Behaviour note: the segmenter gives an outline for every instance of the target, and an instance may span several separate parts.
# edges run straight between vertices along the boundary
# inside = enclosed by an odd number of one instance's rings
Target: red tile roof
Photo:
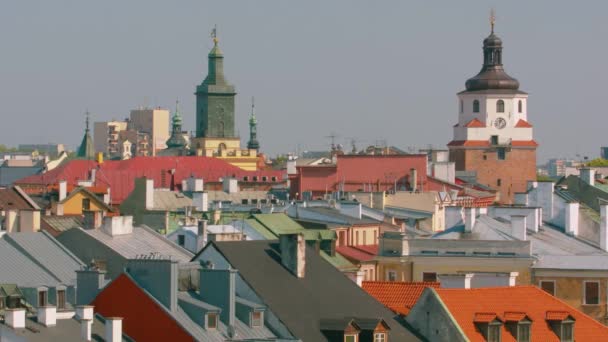
[[[378,245],[360,245],[356,246],[342,246],[336,247],[336,252],[351,260],[362,262],[369,261],[374,259],[378,252]]]
[[[407,315],[426,287],[439,288],[439,282],[399,282],[377,281],[363,281],[362,288],[369,294],[388,308],[397,313],[403,315]]]
[[[479,147],[483,147],[490,146],[490,142],[487,140],[462,140],[458,141],[452,141],[447,145],[450,146],[462,146]]]
[[[531,124],[526,121],[522,119],[521,119],[516,123],[515,127],[526,128],[531,128],[532,126]]]
[[[108,285],[97,296],[91,304],[95,306],[95,311],[105,317],[123,317],[123,331],[130,337],[137,341],[193,341],[195,340],[159,305],[148,295],[130,278],[126,275],[122,274]]]
[[[476,323],[488,323],[497,319],[501,320],[497,317],[497,314],[493,312],[475,312],[473,316],[473,321]]]
[[[474,128],[479,128],[486,127],[481,121],[475,118],[475,119],[472,120],[468,122],[465,126],[465,127]]]
[[[511,141],[511,146],[522,147],[537,147],[538,145],[538,143],[533,140],[528,140],[530,141]]]
[[[91,170],[96,169],[96,178],[95,187],[109,186],[111,190],[111,196],[112,204],[119,204],[130,194],[134,187],[134,182],[136,178],[146,177],[154,180],[155,187],[164,187],[161,183],[163,171],[165,175],[165,187],[169,187],[171,182],[171,175],[167,172],[172,169],[176,169],[175,178],[175,184],[179,186],[183,180],[193,175],[199,178],[203,178],[205,182],[217,182],[220,178],[228,176],[235,176],[241,179],[245,176],[249,176],[249,178],[267,176],[270,181],[274,176],[278,181],[282,181],[283,171],[272,170],[254,171],[247,171],[232,165],[223,160],[210,157],[187,156],[177,157],[168,156],[164,157],[138,157],[127,160],[114,160],[106,161],[101,164],[91,160],[73,160],[43,174],[30,176],[17,181],[16,184],[33,185],[55,185],[61,180],[65,180],[71,185],[77,184],[78,181],[90,179]]]
[[[476,314],[483,313],[495,313],[499,319],[522,317],[520,313],[524,313],[532,321],[531,332],[533,341],[560,341],[545,320],[549,318],[561,320],[569,315],[576,321],[574,331],[576,341],[608,341],[608,328],[595,320],[535,286],[515,286],[511,287],[481,288],[475,289],[444,289],[440,288],[435,290],[463,331],[471,341],[486,341],[475,325]],[[516,341],[504,325],[501,331],[503,342]]]

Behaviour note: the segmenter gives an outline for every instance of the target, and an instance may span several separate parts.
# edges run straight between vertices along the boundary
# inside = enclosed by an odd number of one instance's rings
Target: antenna
[[[335,133],[336,132],[331,132],[330,135],[324,137],[331,139],[331,146],[332,150],[335,150],[336,147],[335,140],[340,136]]]

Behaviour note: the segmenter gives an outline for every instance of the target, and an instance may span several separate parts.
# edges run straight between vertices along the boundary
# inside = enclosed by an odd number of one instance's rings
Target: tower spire
[[[219,41],[219,38],[217,36],[217,24],[215,24],[211,32],[210,36],[211,36],[214,43],[214,46],[218,46],[217,45]]]
[[[85,115],[86,116],[85,123],[85,132],[88,133],[90,132],[89,126],[90,120],[90,114],[88,110],[86,110]]]
[[[490,11],[490,15],[489,19],[491,28],[491,34],[495,33],[494,32],[494,28],[496,19],[495,10],[492,8]]]
[[[255,99],[256,98],[252,97],[251,104],[251,111],[249,123],[250,129],[250,138],[247,146],[248,146],[249,149],[259,150],[259,143],[257,139],[257,120],[255,114]]]

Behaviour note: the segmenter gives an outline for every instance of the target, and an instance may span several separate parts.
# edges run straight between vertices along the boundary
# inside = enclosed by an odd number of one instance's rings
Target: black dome
[[[519,86],[519,82],[514,78],[510,77],[504,70],[502,64],[502,40],[492,32],[483,42],[484,62],[482,69],[476,76],[467,80],[465,84],[467,91],[488,90],[518,90]]]

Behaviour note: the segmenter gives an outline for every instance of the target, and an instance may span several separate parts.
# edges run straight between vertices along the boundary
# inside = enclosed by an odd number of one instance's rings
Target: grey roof
[[[25,233],[17,233],[5,234],[0,240],[0,283],[13,283],[23,287],[46,286],[55,286],[60,284],[75,285],[76,275],[75,271],[80,269],[84,264],[49,234],[45,232]]]
[[[76,318],[66,319],[57,319],[56,326],[47,327],[38,323],[35,317],[28,317],[26,320],[26,329],[18,329],[8,328],[18,336],[23,337],[26,341],[35,342],[60,341],[64,342],[79,341],[84,341],[81,337],[81,324]],[[105,336],[105,321],[99,315],[95,315],[92,326],[91,337],[91,341],[106,341]],[[133,341],[124,334],[122,341]]]
[[[264,199],[268,199],[269,196],[267,191],[245,190],[230,194],[226,192],[222,191],[208,191],[208,199],[210,202],[217,201],[229,201],[238,204],[242,203],[242,200],[246,199],[248,200],[255,199],[259,200]]]
[[[321,332],[320,321],[326,319],[335,319],[347,317],[374,318],[383,318],[391,329],[389,340],[398,341],[418,340],[414,336],[394,319],[395,315],[374,299],[337,269],[323,259],[310,247],[306,247],[306,271],[304,278],[297,278],[281,265],[277,241],[239,241],[237,242],[211,242],[204,248],[216,248],[227,260],[233,268],[238,269],[242,278],[261,299],[264,303],[292,333],[297,338],[307,341],[326,341],[327,337]]]
[[[156,189],[153,194],[154,200],[154,208],[151,210],[161,210],[172,211],[182,209],[193,205],[192,199],[188,197],[181,193],[167,190],[160,190]]]
[[[99,229],[89,230],[83,230],[87,234],[106,245],[122,256],[128,259],[134,259],[141,255],[147,255],[157,253],[163,256],[182,262],[190,261],[193,254],[177,245],[151,229],[144,226],[133,227],[133,233],[124,235],[111,236]]]
[[[339,224],[349,225],[366,224],[378,224],[381,222],[365,216],[363,216],[359,219],[355,217],[346,215],[341,213],[337,210],[332,208],[326,207],[300,207],[296,210],[301,211],[307,211],[315,213],[319,215],[319,220]],[[300,220],[307,220],[309,219],[303,218],[297,218]]]
[[[608,255],[544,255],[539,258],[539,261],[532,267],[536,269],[551,269],[574,270],[585,270],[604,271],[608,271]]]
[[[50,228],[56,231],[61,232],[74,228],[82,227],[83,223],[83,220],[81,216],[41,216],[41,224],[46,225]]]

